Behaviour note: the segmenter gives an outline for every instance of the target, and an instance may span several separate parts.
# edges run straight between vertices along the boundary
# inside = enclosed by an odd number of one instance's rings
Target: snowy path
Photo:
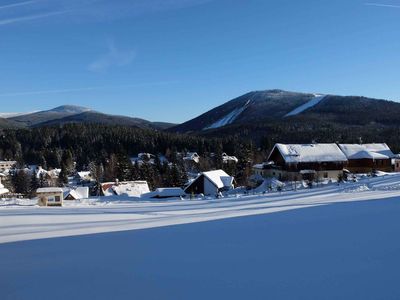
[[[150,228],[209,221],[237,217],[264,214],[343,202],[363,201],[395,198],[400,196],[400,175],[393,175],[384,177],[372,178],[361,183],[349,184],[339,186],[335,185],[309,190],[261,195],[227,198],[215,200],[192,200],[160,202],[128,202],[106,204],[102,203],[95,205],[71,205],[60,208],[42,208],[34,206],[21,207],[7,206],[0,207],[0,243],[5,243],[18,241],[111,232]]]

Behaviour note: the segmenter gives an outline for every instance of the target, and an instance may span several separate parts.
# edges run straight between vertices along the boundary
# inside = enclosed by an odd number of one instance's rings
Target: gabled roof
[[[37,189],[37,193],[63,193],[63,189],[62,188],[54,187],[48,187],[44,188],[39,188]]]
[[[371,144],[363,144],[363,145],[367,150],[384,155],[388,156],[390,158],[396,157],[395,156],[394,154],[386,143],[373,143]]]
[[[78,200],[79,199],[85,199],[89,198],[89,188],[87,187],[77,187],[79,188],[69,190],[64,193],[64,199],[68,197],[70,194],[74,199]]]
[[[222,188],[231,186],[233,182],[233,177],[229,176],[225,171],[221,170],[215,170],[213,171],[203,172],[202,175],[203,175],[208,179],[218,188]]]
[[[343,162],[347,161],[347,158],[337,145],[333,143],[328,144],[276,144],[271,152],[270,156],[268,159],[269,161],[271,156],[275,149],[279,151],[286,163],[299,163],[322,162]]]
[[[348,159],[387,159],[395,157],[390,148],[386,144],[339,144],[340,149],[341,149]]]

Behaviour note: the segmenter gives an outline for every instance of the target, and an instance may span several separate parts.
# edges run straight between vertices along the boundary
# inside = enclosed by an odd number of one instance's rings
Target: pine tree
[[[32,197],[36,194],[36,190],[40,187],[39,182],[39,181],[35,172],[32,172],[31,180],[30,185],[30,196]]]
[[[13,182],[14,191],[19,194],[28,195],[30,194],[30,185],[31,179],[27,173],[23,170],[19,170],[13,175],[12,184]]]
[[[61,187],[66,186],[64,185],[68,184],[68,176],[67,171],[68,167],[63,163],[61,167],[61,171],[58,178],[58,185]]]

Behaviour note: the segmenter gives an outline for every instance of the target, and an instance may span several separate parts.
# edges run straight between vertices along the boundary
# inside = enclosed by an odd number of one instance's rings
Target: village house
[[[347,158],[337,145],[333,143],[329,144],[320,144],[315,143],[311,144],[276,144],[268,157],[269,164],[265,164],[252,168],[264,177],[274,177],[282,181],[286,181],[309,180],[309,181],[325,179],[337,179],[343,176],[343,169],[347,162]]]
[[[78,188],[68,190],[65,192],[64,193],[64,200],[75,200],[88,199],[89,197],[89,188],[87,187],[76,187]]]
[[[395,159],[395,156],[388,146],[384,143],[379,144],[339,144],[339,146],[342,151],[346,156],[348,160],[348,164],[346,165],[346,169],[353,173],[371,173],[375,171],[380,171],[389,172],[393,171],[392,160]]]
[[[49,187],[45,188],[41,188],[37,189],[36,193],[38,198],[39,198],[38,204],[41,206],[62,206],[63,202],[63,189],[54,187]]]
[[[95,180],[92,175],[90,171],[81,171],[76,173],[75,178],[76,182],[81,185],[86,185],[91,183]]]
[[[6,189],[2,183],[2,178],[5,178],[6,176],[5,174],[1,173],[0,174],[0,195],[3,195],[9,193],[9,191],[7,188]]]
[[[0,172],[5,173],[3,172],[7,172],[11,169],[15,168],[15,167],[17,163],[16,161],[6,161],[2,160],[4,161],[0,161]]]
[[[222,153],[222,159],[223,163],[227,164],[230,163],[238,163],[238,158],[235,156],[230,156],[225,153]]]
[[[219,192],[228,191],[234,188],[233,181],[235,179],[222,170],[217,170],[213,171],[203,172],[195,179],[184,189],[187,194],[201,194],[214,196],[218,194]]]
[[[193,162],[197,164],[200,162],[200,156],[195,152],[188,152],[183,158],[184,162],[185,161]]]
[[[101,196],[122,196],[135,197],[139,197],[143,194],[151,192],[150,191],[147,181],[120,181],[116,180],[118,181],[112,182],[101,183]]]

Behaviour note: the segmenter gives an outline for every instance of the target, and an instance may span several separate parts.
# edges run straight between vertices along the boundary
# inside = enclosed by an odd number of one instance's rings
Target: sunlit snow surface
[[[334,184],[309,190],[227,198],[216,200],[195,200],[133,203],[129,201],[95,201],[73,202],[62,208],[39,208],[28,202],[12,203],[3,201],[0,212],[0,299],[400,299],[398,286],[400,241],[400,174],[362,180],[357,183],[338,185]]]
[[[234,110],[228,114],[209,126],[205,127],[203,130],[213,129],[222,127],[230,124],[234,122],[245,109],[246,109],[250,102],[250,100],[248,100],[245,105]]]
[[[299,114],[313,107],[322,101],[326,96],[327,95],[315,95],[315,96],[313,99],[306,103],[298,107],[292,111],[285,115],[285,117],[294,116]]]

